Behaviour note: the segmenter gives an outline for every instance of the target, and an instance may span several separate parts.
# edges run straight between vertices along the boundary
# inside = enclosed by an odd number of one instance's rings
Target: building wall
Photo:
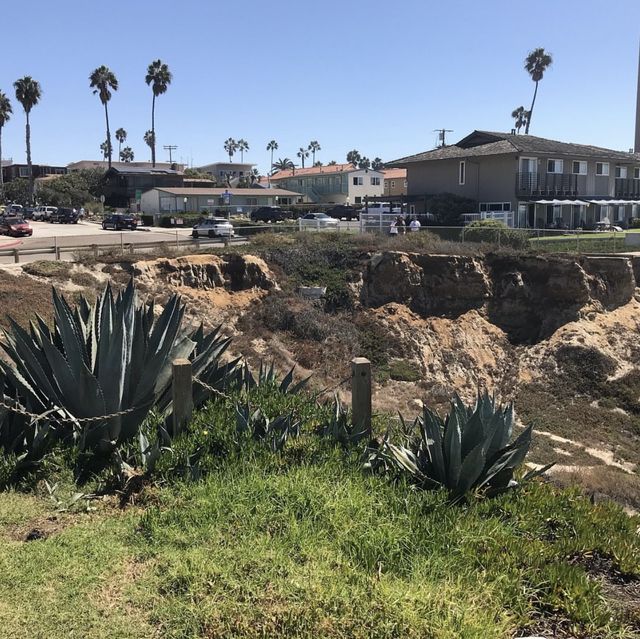
[[[200,171],[212,175],[219,182],[224,179],[230,173],[234,177],[242,177],[250,175],[254,165],[250,163],[223,162],[219,162],[203,166],[199,168]]]
[[[141,212],[148,215],[159,215],[178,214],[186,212],[191,213],[212,213],[218,210],[225,212],[230,211],[232,215],[248,213],[251,209],[261,206],[274,206],[284,199],[280,197],[277,203],[274,195],[247,196],[242,194],[231,194],[229,205],[225,205],[224,199],[217,195],[188,195],[186,206],[184,200],[185,195],[174,195],[158,189],[152,189],[142,194],[141,203]]]
[[[378,197],[384,195],[384,177],[381,172],[368,169],[353,171],[348,173],[348,191],[347,198],[350,205],[364,202],[366,197]],[[358,179],[362,178],[362,185],[358,185],[354,184],[354,178]],[[379,182],[376,184],[372,184],[372,180]]]
[[[384,178],[384,195],[387,196],[387,195],[394,196],[406,195],[408,191],[408,182],[406,178],[407,177],[402,177],[398,178]]]

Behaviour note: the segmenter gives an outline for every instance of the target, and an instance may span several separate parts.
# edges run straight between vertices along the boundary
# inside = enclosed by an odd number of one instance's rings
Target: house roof
[[[147,167],[126,166],[126,163],[124,166],[118,167],[113,166],[109,171],[124,175],[129,174],[151,174],[174,175],[181,176],[184,174],[180,171],[164,168],[159,168],[157,165],[155,168]]]
[[[476,130],[455,144],[398,159],[388,163],[389,166],[403,166],[410,163],[425,161],[508,154],[555,155],[561,157],[572,157],[602,159],[627,162],[632,161],[640,161],[640,154],[629,153],[588,145],[569,143],[534,136]]]
[[[271,182],[292,177],[315,175],[325,175],[349,172],[359,170],[357,167],[350,163],[343,163],[345,164],[326,165],[315,167],[310,167],[302,169],[291,169],[279,171],[271,177]]]
[[[381,170],[384,176],[384,179],[406,179],[407,174],[407,170],[404,168],[392,168],[388,169]]]
[[[82,160],[70,163],[66,166],[70,171],[97,168],[108,170],[108,161],[104,160]],[[116,161],[112,161],[112,168],[124,168],[139,167],[149,169],[153,168],[152,163],[150,162],[136,161],[128,163]],[[171,169],[172,164],[169,163],[157,162],[155,169]],[[180,171],[184,169],[184,164],[178,163],[173,163]]]
[[[259,188],[199,188],[177,187],[158,187],[150,190],[157,190],[177,196],[220,196],[227,192],[234,196],[243,195],[248,197],[267,196],[295,196],[300,194],[288,190],[273,188],[269,189]]]

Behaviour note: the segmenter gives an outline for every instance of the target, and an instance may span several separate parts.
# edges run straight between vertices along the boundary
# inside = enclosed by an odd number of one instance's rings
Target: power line
[[[169,163],[172,164],[172,151],[174,151],[179,147],[176,145],[165,145],[164,144],[163,149],[169,151]]]

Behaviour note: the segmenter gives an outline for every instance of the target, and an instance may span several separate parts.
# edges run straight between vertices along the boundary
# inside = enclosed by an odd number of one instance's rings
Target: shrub
[[[477,220],[468,225],[464,230],[464,241],[469,242],[480,242],[497,244],[520,250],[525,250],[529,248],[529,240],[526,232],[511,229],[498,220],[488,219],[483,220]]]
[[[634,229],[640,228],[640,218],[632,218],[629,223],[629,228]]]

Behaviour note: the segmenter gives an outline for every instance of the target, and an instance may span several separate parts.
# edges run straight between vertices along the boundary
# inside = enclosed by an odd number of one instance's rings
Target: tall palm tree
[[[153,135],[153,145],[151,146],[152,156],[152,166],[155,167],[156,160],[155,145],[156,138],[155,133],[155,103],[156,97],[163,94],[167,91],[168,87],[172,80],[172,75],[167,65],[159,59],[152,62],[148,67],[145,82],[152,87],[153,98],[152,99],[152,122],[151,131]]]
[[[93,93],[98,94],[101,102],[104,106],[106,123],[106,140],[108,149],[108,167],[111,168],[112,160],[112,148],[107,105],[110,100],[112,95],[111,90],[116,91],[118,88],[118,81],[114,73],[107,66],[103,65],[94,70],[89,77],[90,81],[90,87],[94,89]]]
[[[155,136],[153,131],[149,130],[147,130],[143,136],[144,142],[148,145],[150,149],[153,149],[155,145]]]
[[[298,153],[297,151],[297,156],[302,159],[301,160],[302,167],[304,170],[305,166],[304,167],[305,158],[309,157],[309,150],[302,147],[300,147]]]
[[[365,156],[361,157],[358,163],[358,168],[362,169],[366,169],[370,168],[371,164],[370,160],[366,157]]]
[[[134,153],[131,147],[127,146],[119,152],[120,161],[127,163],[134,161]]]
[[[271,152],[271,164],[270,162],[271,169],[268,174],[270,178],[273,171],[273,165],[274,167],[273,158],[273,152],[279,148],[279,146],[276,140],[271,140],[267,145],[266,150]],[[270,180],[269,183],[270,185]]]
[[[251,185],[252,185],[260,180],[260,174],[258,170],[259,169],[254,168],[251,170],[250,177],[250,181]]]
[[[2,169],[2,146],[1,142],[2,138],[2,129],[9,120],[12,113],[12,107],[9,98],[0,90],[0,202],[3,197],[3,186],[4,188]]]
[[[241,155],[241,162],[243,162],[243,158],[244,152],[249,150],[249,147],[248,142],[243,139],[239,139],[236,144],[237,144],[237,150],[240,151]]]
[[[536,99],[539,81],[543,78],[545,72],[553,62],[552,55],[545,52],[544,48],[537,48],[530,52],[525,61],[525,69],[529,74],[535,83],[535,88],[531,107],[529,110],[525,130],[525,134],[529,133],[530,122]]]
[[[384,168],[384,164],[380,157],[376,157],[371,163],[371,168],[376,171],[380,171]]]
[[[315,167],[316,163],[315,160],[315,156],[316,152],[321,150],[321,146],[318,142],[314,140],[309,143],[308,149],[312,154],[312,163]]]
[[[122,143],[124,143],[127,138],[127,131],[122,128],[118,128],[115,133],[115,136],[119,144],[118,156],[120,156],[122,152]]]
[[[361,157],[360,153],[356,150],[355,149],[347,153],[346,159],[347,163],[352,163],[350,164],[356,165],[358,164],[361,158]]]
[[[26,118],[26,152],[29,176],[29,188],[28,195],[30,203],[33,203],[34,189],[34,178],[32,169],[31,152],[31,141],[30,120],[29,118],[32,108],[38,104],[42,94],[40,84],[30,76],[26,76],[17,80],[13,85],[15,90],[16,98],[23,108]]]
[[[522,106],[520,106],[511,113],[511,117],[515,119],[515,127],[518,134],[519,134],[522,127],[525,127],[528,121],[528,111]]]
[[[229,157],[229,161],[232,162],[232,157],[238,148],[238,143],[234,139],[230,137],[224,143],[224,150],[228,153]]]
[[[277,171],[281,171],[290,169],[294,169],[294,165],[293,161],[288,158],[280,158],[276,162],[272,164],[272,169],[277,172]]]

